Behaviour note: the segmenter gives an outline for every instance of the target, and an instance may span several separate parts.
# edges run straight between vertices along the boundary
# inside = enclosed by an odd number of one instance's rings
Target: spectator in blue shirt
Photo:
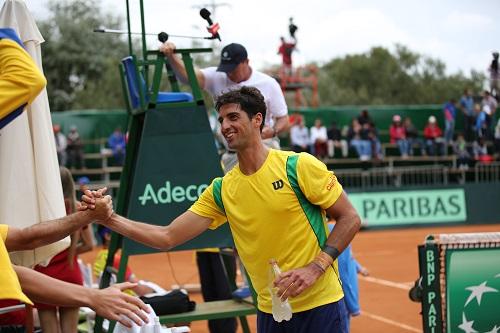
[[[474,101],[472,95],[472,91],[469,89],[465,89],[463,95],[460,100],[460,108],[462,112],[464,119],[464,134],[465,140],[469,142],[474,140],[474,126],[475,122]]]
[[[445,131],[444,136],[447,144],[449,144],[453,139],[455,125],[456,113],[456,107],[455,105],[456,103],[454,99],[450,99],[450,101],[445,104],[443,108],[444,117],[445,123]]]
[[[125,156],[126,146],[126,139],[119,125],[110,136],[108,139],[108,144],[109,148],[111,148],[116,165],[123,165]]]

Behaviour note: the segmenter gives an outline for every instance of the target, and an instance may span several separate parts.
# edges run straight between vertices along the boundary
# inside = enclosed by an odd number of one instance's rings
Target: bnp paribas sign
[[[455,250],[448,250],[447,257],[446,291],[447,297],[447,332],[462,332],[471,333],[475,332],[500,333],[500,248],[477,248],[479,249]]]
[[[368,226],[385,226],[405,224],[455,222],[461,222],[467,220],[465,194],[463,189],[445,189],[441,190],[392,191],[382,192],[356,193],[349,193],[349,198],[357,210],[358,213]]]

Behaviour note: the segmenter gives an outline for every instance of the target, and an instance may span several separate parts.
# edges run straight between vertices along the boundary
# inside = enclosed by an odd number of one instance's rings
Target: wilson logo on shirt
[[[282,179],[278,180],[272,183],[274,190],[278,190],[284,187],[284,183]]]

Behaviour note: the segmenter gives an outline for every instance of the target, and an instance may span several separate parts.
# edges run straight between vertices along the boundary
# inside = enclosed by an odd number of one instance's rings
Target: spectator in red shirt
[[[281,43],[277,54],[280,54],[282,57],[282,63],[283,69],[286,75],[292,75],[292,54],[296,46],[296,42],[290,43],[286,42],[284,37],[280,37]]]
[[[401,118],[398,114],[393,116],[393,121],[391,125],[389,130],[390,134],[390,142],[393,144],[397,144],[401,155],[403,158],[407,158],[409,154],[409,143],[406,137],[406,130],[402,123]]]
[[[438,150],[440,155],[445,155],[445,148],[443,134],[437,123],[435,116],[430,116],[427,124],[424,130],[424,136],[429,156],[435,156]]]

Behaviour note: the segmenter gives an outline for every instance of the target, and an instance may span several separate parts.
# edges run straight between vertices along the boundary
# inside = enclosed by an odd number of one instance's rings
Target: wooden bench
[[[160,322],[163,324],[170,324],[183,323],[191,321],[219,319],[239,317],[242,326],[243,332],[249,332],[248,324],[246,320],[242,320],[248,315],[252,315],[257,313],[257,310],[253,303],[242,300],[224,300],[222,301],[214,301],[201,303],[197,303],[195,310],[189,312],[183,313],[160,316]]]

